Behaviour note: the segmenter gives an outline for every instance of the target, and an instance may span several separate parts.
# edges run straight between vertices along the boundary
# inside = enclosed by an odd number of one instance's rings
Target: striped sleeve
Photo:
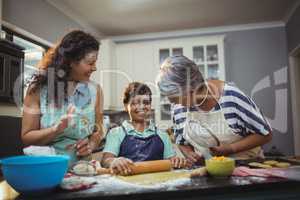
[[[183,137],[183,132],[184,126],[186,119],[186,113],[187,111],[186,107],[184,107],[180,105],[174,105],[172,108],[172,114],[174,133],[175,139],[175,143],[181,145],[187,145],[188,143]]]
[[[265,118],[260,110],[251,98],[246,95],[239,89],[236,86],[227,84],[225,88],[224,87],[224,92],[220,102],[225,116],[226,120],[235,133],[239,134],[244,137],[252,133],[256,133],[262,135],[267,135],[271,132],[271,128],[268,122]]]

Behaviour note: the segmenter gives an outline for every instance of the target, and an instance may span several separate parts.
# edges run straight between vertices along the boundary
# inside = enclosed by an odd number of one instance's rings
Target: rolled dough
[[[126,182],[142,185],[152,185],[166,182],[183,178],[190,178],[190,173],[192,172],[185,170],[175,170],[171,171],[163,172],[149,173],[136,175],[128,176],[118,176],[116,177]]]

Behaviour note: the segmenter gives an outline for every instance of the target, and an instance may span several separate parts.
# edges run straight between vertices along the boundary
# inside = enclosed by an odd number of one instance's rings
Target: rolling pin
[[[132,172],[131,175],[146,173],[157,172],[165,171],[169,171],[172,169],[172,165],[170,160],[156,160],[154,161],[149,161],[135,162],[131,167]],[[98,174],[110,174],[110,169],[104,168],[102,168],[97,170]]]

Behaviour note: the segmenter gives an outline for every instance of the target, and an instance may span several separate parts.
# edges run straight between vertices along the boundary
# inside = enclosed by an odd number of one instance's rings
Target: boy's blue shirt
[[[103,152],[108,152],[113,154],[117,157],[119,156],[120,150],[121,145],[126,135],[124,131],[121,126],[120,126],[110,130],[108,134],[107,134],[105,146]],[[151,122],[148,127],[142,132],[140,132],[134,129],[133,125],[129,122],[125,120],[122,124],[126,130],[128,135],[133,135],[137,137],[146,138],[154,134],[155,134],[155,125]],[[161,139],[164,145],[164,150],[163,155],[164,159],[167,159],[171,157],[175,156],[175,152],[173,149],[171,141],[167,133],[163,132],[158,129],[157,128],[157,133]]]

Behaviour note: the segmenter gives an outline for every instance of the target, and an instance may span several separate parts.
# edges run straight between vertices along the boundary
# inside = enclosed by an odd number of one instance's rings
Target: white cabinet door
[[[205,79],[216,79],[225,80],[224,52],[224,35],[218,36],[195,37],[185,38],[180,38],[164,40],[157,41],[154,50],[155,52],[154,61],[159,68],[164,59],[177,53],[178,54],[183,53],[183,55],[194,61],[197,65],[202,73]],[[159,126],[167,127],[172,125],[171,106],[167,99],[167,98],[160,97],[155,109],[156,115],[156,122]]]
[[[155,110],[155,120],[158,126],[167,128],[172,125],[172,122],[170,114],[170,105],[166,99],[161,98],[159,91],[155,85],[155,81],[159,71],[160,65],[167,56],[177,54],[175,55],[182,54],[196,62],[203,74],[205,78],[217,78],[225,81],[224,50],[224,38],[223,34],[218,36],[212,36],[190,37],[168,39],[137,42],[113,44],[115,53],[110,54],[116,57],[109,63],[113,63],[112,72],[110,77],[112,86],[111,87],[109,107],[113,109],[122,110],[124,109],[122,101],[122,98],[125,87],[132,81],[138,81],[146,83],[151,89],[153,93],[153,100],[152,105]]]
[[[148,85],[151,89],[155,98],[156,92],[155,79],[158,72],[158,67],[156,70],[153,60],[153,44],[148,42],[144,42],[140,43],[136,43],[120,44],[117,47],[117,54],[116,52],[117,61],[116,72],[114,76],[114,80],[116,80],[116,90],[114,94],[116,100],[114,106],[117,110],[123,109],[122,97],[125,87],[131,82],[136,81],[144,83]]]

